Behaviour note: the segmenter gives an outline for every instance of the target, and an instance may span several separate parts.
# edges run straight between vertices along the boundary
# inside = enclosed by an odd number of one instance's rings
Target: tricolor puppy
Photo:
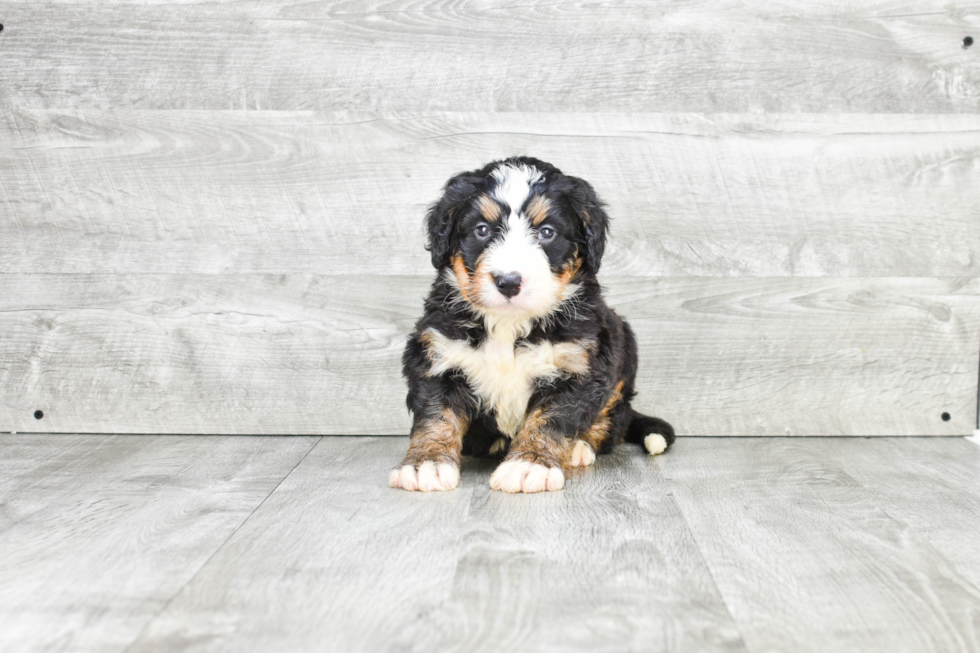
[[[637,367],[637,347],[631,328],[605,304],[596,278],[606,241],[608,218],[591,185],[540,160],[522,157],[493,162],[482,169],[457,175],[446,183],[443,197],[427,212],[428,248],[438,274],[403,356],[403,371],[409,386],[407,404],[413,415],[410,447],[401,465],[390,473],[389,486],[412,491],[450,490],[458,485],[461,454],[504,457],[490,479],[491,488],[513,493],[561,490],[568,468],[594,464],[596,453],[605,453],[622,440],[642,444],[651,455],[663,452],[674,440],[673,428],[663,420],[638,414],[630,407]]]

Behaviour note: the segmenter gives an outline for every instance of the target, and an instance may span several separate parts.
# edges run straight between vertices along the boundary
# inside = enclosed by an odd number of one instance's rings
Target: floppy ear
[[[445,185],[442,198],[428,209],[426,220],[428,238],[426,249],[430,251],[433,266],[438,270],[449,264],[453,240],[457,237],[456,226],[466,206],[478,193],[482,178],[474,176],[470,173],[462,173],[451,178]]]
[[[598,272],[605,247],[609,224],[609,219],[604,209],[604,204],[598,197],[595,191],[589,183],[579,178],[565,176],[568,183],[566,195],[571,209],[577,217],[582,227],[582,240],[580,244],[585,255],[584,263],[587,269],[594,274]]]

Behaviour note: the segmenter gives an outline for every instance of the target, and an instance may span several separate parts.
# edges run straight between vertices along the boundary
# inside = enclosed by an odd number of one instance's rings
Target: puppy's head
[[[427,214],[428,244],[434,267],[448,271],[449,277],[459,288],[460,296],[482,314],[497,317],[532,318],[544,317],[556,309],[561,302],[573,294],[582,275],[593,275],[598,271],[606,240],[608,218],[593,188],[583,180],[565,175],[552,165],[532,158],[522,157],[493,162],[480,170],[460,174],[447,181],[443,196]]]

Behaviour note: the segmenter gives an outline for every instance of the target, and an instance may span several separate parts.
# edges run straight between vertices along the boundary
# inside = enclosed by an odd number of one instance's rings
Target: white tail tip
[[[656,455],[662,453],[667,447],[667,441],[661,434],[649,434],[644,439],[644,446],[650,455]]]

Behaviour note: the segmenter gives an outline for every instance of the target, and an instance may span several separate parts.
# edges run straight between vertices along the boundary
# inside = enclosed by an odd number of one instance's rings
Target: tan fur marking
[[[556,438],[544,433],[548,424],[547,416],[543,409],[538,408],[531,412],[526,418],[519,431],[512,441],[510,451],[505,460],[523,460],[544,465],[548,467],[561,467],[566,473],[569,469],[568,464],[571,451],[570,442],[564,437]]]
[[[562,271],[558,278],[562,285],[563,290],[579,271],[584,261],[576,254],[575,258],[564,266]]]
[[[452,258],[452,267],[462,296],[464,300],[469,301],[472,293],[472,281],[463,261],[462,257],[457,255]]]
[[[620,381],[614,389],[612,394],[595,421],[586,432],[582,434],[579,438],[587,443],[592,447],[593,451],[598,452],[609,435],[609,430],[612,424],[608,414],[622,398],[622,390],[624,386],[624,382]]]
[[[418,465],[425,461],[431,461],[437,463],[451,462],[459,466],[463,435],[468,430],[469,422],[465,417],[455,414],[447,407],[438,418],[421,421],[412,431],[410,447],[401,465]]]
[[[494,283],[488,270],[485,258],[485,254],[481,254],[478,258],[476,264],[476,268],[473,273],[472,278],[473,288],[474,290],[486,285]],[[481,305],[478,300],[475,305]]]
[[[612,409],[622,398],[622,390],[624,386],[624,381],[620,380],[617,384],[612,394],[604,407],[600,413],[601,417],[607,415]]]
[[[483,218],[490,222],[496,222],[500,219],[501,211],[499,205],[493,200],[486,195],[480,195],[477,200],[477,205]]]
[[[603,443],[608,436],[611,425],[611,421],[607,415],[600,415],[587,431],[578,438],[589,444],[595,452],[599,452]]]
[[[479,289],[481,282],[490,283],[489,278],[489,274],[485,267],[485,262],[482,255],[477,261],[477,265],[472,275],[469,273],[461,256],[457,255],[452,258],[452,267],[460,292],[461,296],[465,301],[474,306],[481,306],[481,302],[479,302]]]
[[[572,280],[581,268],[583,261],[576,251],[575,258],[564,266],[562,271],[557,277],[559,283],[558,296],[558,303],[564,301],[568,287]]]
[[[530,219],[532,224],[536,226],[546,219],[551,209],[551,201],[540,195],[535,195],[529,203],[526,210],[526,216]]]
[[[527,416],[521,428],[519,435],[524,434],[525,436],[529,435],[533,435],[539,432],[543,426],[547,423],[543,409],[539,408],[534,410],[531,414]]]
[[[570,342],[558,343],[554,345],[554,358],[556,366],[560,369],[572,374],[585,374],[589,369],[589,354],[594,344],[592,341],[578,341]]]

